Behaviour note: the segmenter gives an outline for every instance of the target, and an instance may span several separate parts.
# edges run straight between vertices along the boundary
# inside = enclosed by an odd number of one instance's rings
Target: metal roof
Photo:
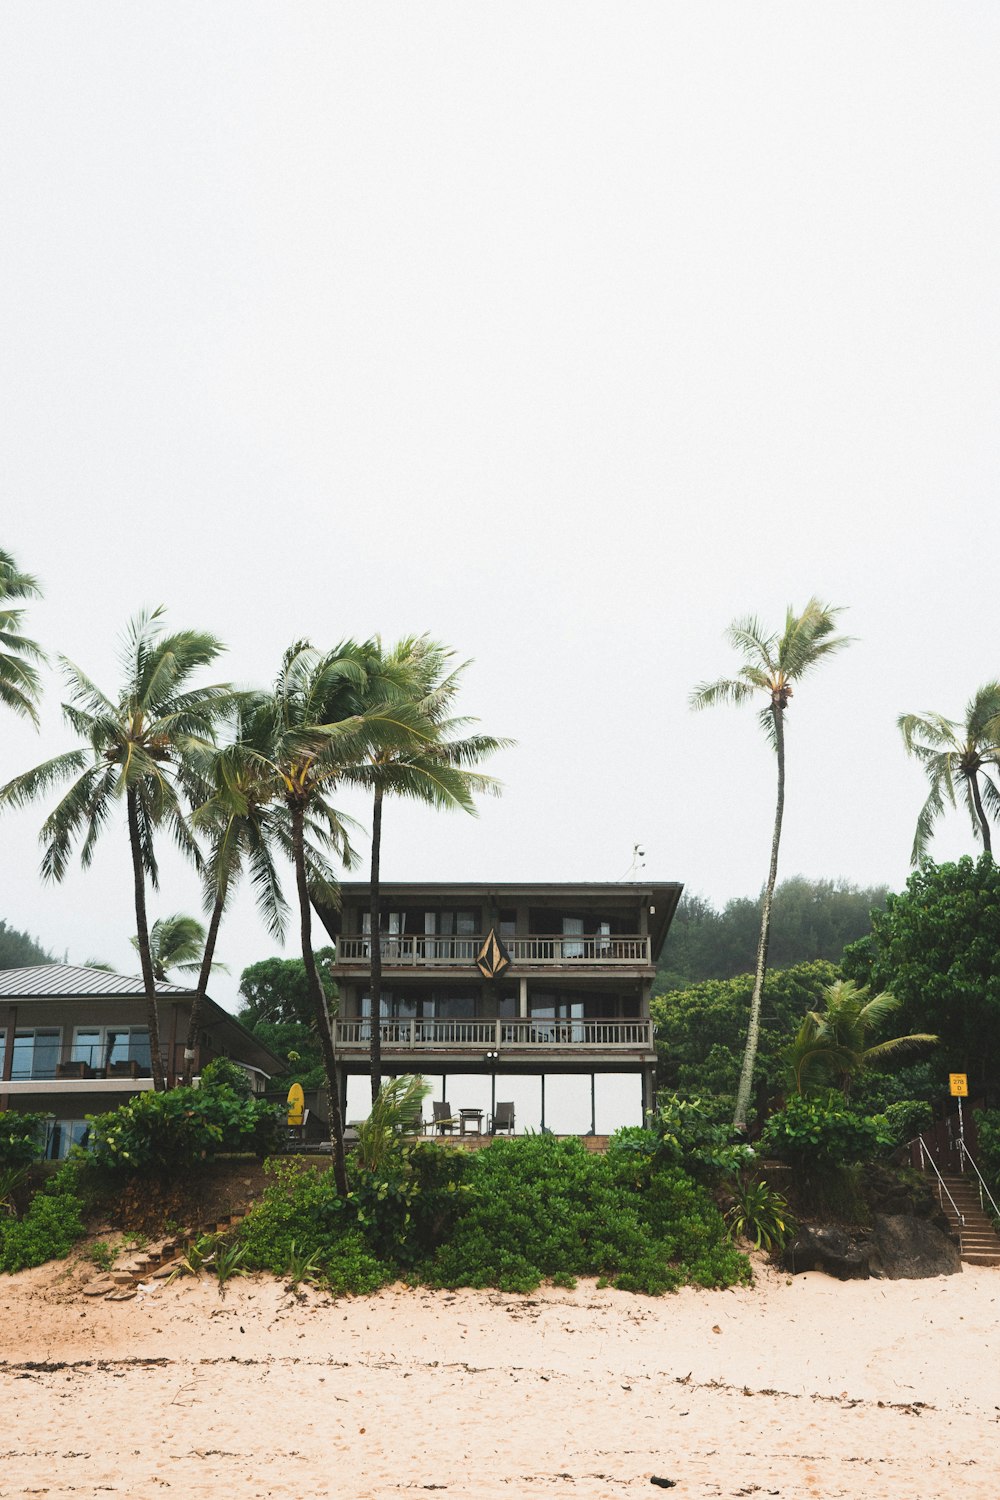
[[[33,997],[46,998],[109,996],[144,997],[145,991],[142,977],[128,977],[101,969],[60,964],[49,964],[0,971],[0,998],[12,999]],[[157,995],[191,995],[190,988],[159,981],[156,986]]]

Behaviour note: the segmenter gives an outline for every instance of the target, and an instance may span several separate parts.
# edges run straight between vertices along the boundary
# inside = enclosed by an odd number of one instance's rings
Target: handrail
[[[975,1161],[967,1147],[963,1145],[963,1153],[965,1160],[971,1164],[979,1181],[980,1206],[985,1210],[983,1199],[984,1192],[989,1200],[997,1218],[1000,1219],[1000,1210],[981,1173]]]
[[[965,1228],[965,1219],[946,1185],[929,1149],[922,1136],[918,1134],[915,1138],[908,1143],[911,1147],[914,1143],[919,1146],[921,1163],[921,1169],[924,1169],[925,1159],[929,1162],[938,1181],[939,1195],[939,1202],[943,1208],[942,1192],[947,1196],[949,1201],[961,1227]]]

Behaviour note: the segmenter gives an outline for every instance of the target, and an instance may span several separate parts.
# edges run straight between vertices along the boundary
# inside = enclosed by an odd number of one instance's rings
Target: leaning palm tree
[[[198,972],[201,967],[206,941],[206,930],[202,923],[190,915],[176,913],[171,916],[155,919],[149,931],[150,952],[154,975],[158,982],[168,982],[170,971],[176,969],[186,972]],[[133,936],[129,940],[138,953],[139,945],[137,937]],[[224,965],[216,963],[211,967],[226,973]]]
[[[762,898],[761,919],[747,1036],[734,1114],[734,1127],[745,1130],[759,1037],[761,1001],[766,972],[771,910],[776,879],[785,794],[785,714],[795,685],[827,657],[849,643],[847,638],[833,634],[840,611],[811,598],[799,616],[789,606],[782,632],[767,633],[753,616],[733,623],[726,635],[744,660],[735,677],[698,685],[691,697],[691,707],[699,709],[721,703],[741,704],[762,695],[766,700],[758,718],[764,731],[777,757],[777,797],[768,876]]]
[[[372,1102],[376,1104],[382,1087],[380,1010],[381,1000],[380,864],[383,802],[386,796],[400,796],[438,808],[458,808],[475,815],[475,793],[498,794],[499,782],[473,769],[481,760],[510,745],[510,741],[467,732],[475,721],[450,715],[466,663],[452,665],[453,651],[425,636],[404,638],[387,651],[376,637],[366,663],[369,679],[363,703],[376,711],[387,703],[397,701],[410,706],[423,730],[407,743],[383,744],[371,748],[363,778],[373,795],[370,900],[370,1069]]]
[[[824,990],[824,1009],[808,1012],[785,1055],[791,1079],[798,1094],[803,1094],[811,1087],[832,1084],[847,1095],[854,1077],[868,1066],[917,1051],[938,1041],[937,1036],[920,1033],[869,1043],[869,1034],[878,1031],[902,1003],[887,990],[871,997],[868,989],[848,980],[837,980]]]
[[[81,865],[90,867],[98,838],[117,809],[124,806],[132,863],[136,933],[147,1006],[154,1088],[166,1087],[159,1037],[156,986],[146,909],[146,883],[159,884],[154,835],[165,828],[182,851],[200,864],[200,857],[180,800],[185,764],[192,751],[211,742],[219,718],[228,710],[233,691],[225,685],[190,687],[191,676],[214,660],[223,648],[215,636],[193,631],[164,635],[160,609],[134,618],[126,632],[120,656],[125,681],[116,698],[107,697],[73,662],[59,658],[70,692],[62,711],[68,723],[86,742],[86,747],[64,753],[17,777],[0,789],[0,805],[24,806],[73,776],[74,781],[42,825],[42,877],[58,882],[65,876],[75,844],[79,842]]]
[[[186,1076],[190,1074],[220,925],[229,902],[245,873],[249,874],[258,912],[268,933],[279,942],[284,939],[289,909],[275,861],[276,851],[293,858],[290,818],[283,802],[275,802],[275,784],[267,756],[271,726],[264,698],[243,694],[235,708],[233,740],[198,755],[191,789],[201,793],[191,820],[195,830],[209,841],[203,870],[205,907],[209,920],[184,1052]],[[314,840],[305,840],[305,861],[314,881],[330,887],[336,880]],[[335,842],[339,854],[350,857],[346,821],[342,821],[343,838]]]
[[[20,572],[13,557],[6,551],[0,550],[0,703],[22,717],[30,719],[37,727],[38,721],[37,704],[40,693],[40,682],[37,665],[46,659],[41,646],[21,633],[22,609],[10,607],[9,601],[40,596],[40,589],[36,579],[30,575]]]
[[[1000,682],[989,682],[978,690],[967,706],[962,725],[934,713],[901,715],[898,721],[906,750],[922,762],[931,788],[918,818],[910,860],[916,865],[926,853],[936,820],[942,815],[946,802],[954,807],[960,794],[969,813],[974,837],[981,837],[985,853],[993,854],[987,812],[994,818],[1000,816],[1000,781],[997,777],[1000,754]]]
[[[327,1005],[312,946],[311,900],[336,904],[338,893],[329,875],[309,857],[309,845],[336,853],[348,868],[354,860],[343,816],[332,806],[331,797],[337,785],[362,783],[369,755],[376,746],[408,744],[419,729],[419,715],[401,700],[361,709],[368,679],[365,663],[374,648],[346,641],[324,655],[302,641],[287,650],[273,692],[258,703],[253,733],[258,763],[269,773],[274,797],[287,810],[287,848],[294,867],[299,911],[301,948],[327,1082],[335,1175],[339,1192],[347,1194],[342,1112],[336,1055]]]

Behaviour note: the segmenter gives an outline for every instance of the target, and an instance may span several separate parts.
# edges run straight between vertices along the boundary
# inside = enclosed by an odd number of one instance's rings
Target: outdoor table
[[[459,1108],[460,1124],[460,1135],[476,1133],[482,1135],[484,1110],[473,1108]]]

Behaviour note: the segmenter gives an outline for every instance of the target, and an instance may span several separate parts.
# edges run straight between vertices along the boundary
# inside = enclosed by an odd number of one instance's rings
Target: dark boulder
[[[782,1259],[782,1266],[794,1274],[817,1270],[841,1280],[867,1279],[869,1275],[868,1248],[836,1225],[802,1226],[792,1242],[786,1247]]]
[[[900,1214],[893,1215],[877,1214],[874,1219],[869,1248],[871,1275],[887,1279],[915,1279],[954,1274],[963,1270],[959,1247],[950,1236],[925,1218]]]

